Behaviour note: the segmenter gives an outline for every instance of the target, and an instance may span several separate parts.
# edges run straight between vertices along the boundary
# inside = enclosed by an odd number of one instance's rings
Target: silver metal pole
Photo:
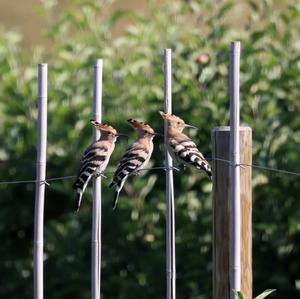
[[[92,299],[100,299],[101,291],[101,228],[101,177],[99,177],[94,180],[93,185],[93,203],[92,244],[92,286]],[[103,59],[96,59],[94,63],[94,83],[93,106],[93,119],[101,123],[102,119],[102,83],[103,63]],[[94,128],[93,131],[93,140],[95,141],[100,138],[100,132]]]
[[[176,268],[175,245],[175,208],[174,195],[173,174],[172,165],[173,167],[172,159],[170,155],[167,150],[167,123],[165,120],[164,125],[164,136],[166,164],[166,203],[167,207],[166,224],[166,254],[167,260],[166,264],[167,290],[167,299],[176,299]],[[165,113],[172,113],[172,66],[171,62],[172,54],[172,49],[164,49],[164,85]]]
[[[231,165],[230,169],[231,189],[231,230],[230,253],[231,251],[230,260],[230,282],[231,290],[235,288],[236,292],[241,290],[241,213],[240,190],[240,143],[239,138],[240,116],[240,110],[239,106],[240,102],[239,87],[240,53],[240,42],[234,42],[231,44],[230,61],[230,159]],[[235,294],[231,291],[231,298],[236,298]]]
[[[38,67],[38,130],[37,153],[36,180],[35,204],[34,227],[34,299],[43,299],[43,252],[44,242],[43,238],[44,232],[44,199],[45,189],[46,167],[47,130],[47,76],[48,68],[47,64],[39,64]]]

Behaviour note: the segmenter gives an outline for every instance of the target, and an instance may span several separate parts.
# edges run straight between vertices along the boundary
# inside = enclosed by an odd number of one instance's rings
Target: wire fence
[[[263,166],[256,164],[248,164],[242,163],[234,165],[232,165],[230,160],[223,159],[219,158],[206,158],[206,160],[211,161],[217,161],[226,163],[230,166],[245,168],[248,167],[259,169],[276,173],[294,176],[300,176],[300,173],[287,170],[283,169],[279,169],[271,167]],[[48,186],[50,186],[49,182],[67,180],[74,179],[77,177],[74,175],[70,176],[67,176],[48,178],[45,180],[39,182],[45,184]],[[33,179],[29,180],[25,180],[7,181],[0,181],[0,185],[23,184],[37,183],[40,181]],[[137,173],[133,173],[130,175],[136,175],[143,171],[158,170],[165,170],[165,171],[169,168],[162,166],[156,166],[158,167],[145,168],[141,170]],[[172,169],[178,172],[182,171],[181,170],[180,168],[173,166]],[[108,171],[110,172],[104,172],[107,174],[111,174],[115,173],[112,171]],[[102,177],[106,178],[103,174]]]

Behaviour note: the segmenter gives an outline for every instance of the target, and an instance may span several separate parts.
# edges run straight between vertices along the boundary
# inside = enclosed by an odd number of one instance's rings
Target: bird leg
[[[132,175],[136,175],[134,176],[140,175],[141,171],[140,173],[140,170],[136,170],[132,172]]]
[[[94,179],[98,178],[99,177],[105,178],[106,179],[107,178],[102,172],[96,171],[94,175]]]

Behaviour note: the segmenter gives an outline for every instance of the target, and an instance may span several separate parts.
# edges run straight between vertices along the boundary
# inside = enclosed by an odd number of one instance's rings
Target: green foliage
[[[158,131],[162,131],[162,121],[157,111],[163,109],[163,71],[162,50],[167,47],[173,48],[173,99],[174,113],[201,129],[200,133],[189,131],[207,157],[210,152],[210,132],[214,127],[228,124],[228,69],[230,40],[239,39],[242,43],[241,80],[241,121],[253,128],[253,158],[255,163],[295,171],[300,169],[299,145],[300,139],[299,96],[300,75],[299,26],[300,8],[296,0],[292,0],[289,4],[275,4],[271,1],[249,1],[242,4],[232,1],[175,1],[159,4],[150,0],[143,12],[116,11],[108,18],[103,12],[112,1],[76,0],[68,11],[57,17],[55,7],[56,1],[43,0],[45,7],[44,14],[53,24],[47,32],[52,43],[48,49],[21,49],[19,34],[0,32],[0,114],[1,118],[0,137],[0,181],[34,178],[35,174],[37,98],[37,62],[49,62],[48,153],[47,177],[75,175],[83,150],[91,141],[92,88],[93,60],[97,57],[104,58],[103,121],[114,124],[119,131],[130,135],[130,143],[134,137],[132,130],[124,124],[126,119],[132,117],[150,122]],[[107,188],[109,181],[103,183],[103,199],[102,290],[105,298],[163,298],[165,294],[165,226],[164,171],[148,171],[139,177],[129,180],[122,192],[117,211],[111,212],[112,191]],[[274,298],[299,298],[300,266],[299,262],[300,242],[299,234],[300,204],[298,198],[300,183],[296,177],[255,170],[253,176],[254,281],[255,293],[269,286],[279,289]],[[74,198],[71,180],[51,182],[46,194],[45,219],[45,286],[46,298],[90,298],[91,190],[86,193],[80,212],[75,216],[72,211]],[[201,299],[212,297],[212,223],[211,184],[204,175],[193,169],[175,174],[177,267],[177,292],[179,298]],[[23,185],[1,185],[0,233],[2,241],[0,275],[6,279],[0,288],[0,298],[32,298],[32,256],[34,193],[34,184]],[[163,165],[163,140],[156,138],[152,166]],[[127,144],[120,140],[107,171],[109,178]],[[120,37],[115,37],[115,29],[124,18],[129,21]]]
[[[276,291],[275,289],[268,289],[266,290],[262,293],[255,297],[254,299],[262,299],[268,296],[272,293]]]
[[[272,293],[276,291],[275,289],[268,289],[266,290],[262,293],[255,297],[254,299],[262,299],[268,296]],[[245,297],[242,292],[234,290],[233,291],[238,297],[238,299],[245,299]]]

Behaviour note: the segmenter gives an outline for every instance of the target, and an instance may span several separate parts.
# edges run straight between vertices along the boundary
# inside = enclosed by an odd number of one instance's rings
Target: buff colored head
[[[189,127],[197,129],[196,127],[189,125],[184,122],[184,120],[177,116],[173,114],[166,113],[161,111],[159,111],[159,112],[162,117],[162,118],[166,120],[168,124],[168,127],[174,128],[175,129],[181,132],[182,132],[184,128]]]
[[[114,137],[118,136],[117,131],[110,125],[106,124],[102,124],[94,120],[91,120],[92,125],[101,132],[101,134],[107,135],[113,137]]]
[[[135,120],[136,119],[128,119],[128,123],[141,135],[145,135],[152,136],[156,135],[155,131],[150,127],[147,123]]]

